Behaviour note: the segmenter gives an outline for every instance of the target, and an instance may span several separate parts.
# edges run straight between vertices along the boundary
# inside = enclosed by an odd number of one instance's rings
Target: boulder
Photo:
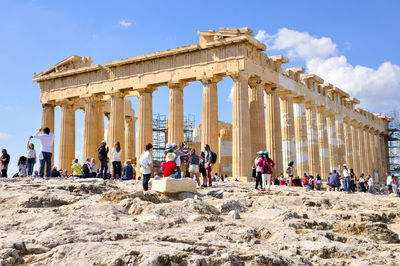
[[[196,192],[196,188],[197,184],[192,179],[188,178],[183,178],[177,179],[167,177],[169,178],[165,178],[158,180],[154,180],[152,186],[152,190],[153,190],[166,194],[168,194],[186,192]]]

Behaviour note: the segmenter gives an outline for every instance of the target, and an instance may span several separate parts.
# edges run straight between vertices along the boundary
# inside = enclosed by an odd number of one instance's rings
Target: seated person
[[[123,179],[124,180],[132,180],[134,175],[133,174],[134,171],[130,160],[127,160],[125,163],[125,165],[123,169],[123,175],[122,173]]]
[[[328,186],[329,186],[335,190],[337,191],[341,184],[340,182],[340,178],[339,175],[336,170],[333,170],[333,172],[329,177],[329,181]]]
[[[315,180],[316,188],[317,190],[321,190],[322,184],[322,180],[320,175],[318,174],[317,173]]]
[[[301,178],[300,180],[299,176],[298,176],[292,180],[292,186],[302,186],[301,183]]]
[[[174,152],[168,152],[165,157],[165,161],[162,165],[162,169],[164,172],[164,177],[172,177],[177,170],[177,166],[174,160],[176,156]]]
[[[304,173],[302,182],[304,187],[309,187],[310,183],[310,177],[305,173]]]

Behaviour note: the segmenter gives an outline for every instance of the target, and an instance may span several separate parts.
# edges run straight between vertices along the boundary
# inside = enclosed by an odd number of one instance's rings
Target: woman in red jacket
[[[165,161],[162,165],[162,169],[164,172],[164,177],[166,177],[173,176],[174,174],[177,170],[177,166],[174,160],[176,156],[174,152],[168,152],[165,157]]]
[[[270,192],[271,190],[270,191],[271,180],[272,168],[274,168],[275,164],[273,160],[269,158],[269,155],[267,151],[266,150],[263,154],[263,158],[264,159],[260,160],[259,165],[261,167],[262,171],[262,189],[259,191],[265,191],[265,187],[266,181],[268,187],[267,191]]]

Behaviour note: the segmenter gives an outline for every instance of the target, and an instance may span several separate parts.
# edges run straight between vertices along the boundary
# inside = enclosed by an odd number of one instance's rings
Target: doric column
[[[365,175],[372,174],[371,168],[371,151],[370,146],[369,129],[368,127],[364,127],[363,131],[364,135],[365,152],[364,156],[365,162]]]
[[[257,151],[266,149],[266,142],[265,119],[264,94],[264,86],[260,80],[251,80],[249,83],[250,88],[249,99],[251,119],[250,118],[251,141],[252,141],[251,146],[251,156],[255,158]]]
[[[208,144],[213,152],[217,153],[217,157],[219,158],[218,147],[218,136],[219,132],[218,125],[218,102],[217,83],[220,79],[205,79],[201,81],[203,85],[202,108],[202,114],[201,137],[201,150],[203,150],[205,145]],[[219,163],[218,165],[214,165],[213,170],[218,171],[219,167]]]
[[[266,147],[270,157],[276,163],[275,167],[273,171],[273,175],[278,175],[283,172],[282,153],[282,142],[281,127],[280,104],[279,95],[277,89],[274,87],[268,86],[270,87],[266,87]]]
[[[376,168],[376,156],[374,153],[375,149],[374,138],[374,129],[372,128],[371,127],[368,133],[369,142],[368,142],[370,153],[370,173],[374,179],[374,177],[373,175]]]
[[[168,85],[169,89],[169,108],[168,131],[168,142],[173,143],[180,143],[184,141],[184,127],[183,94],[183,89],[188,83],[172,83]]]
[[[365,174],[367,173],[366,166],[366,152],[364,139],[364,135],[363,131],[364,131],[362,124],[359,123],[357,126],[358,135],[359,157],[359,173],[355,173],[359,175],[363,173]]]
[[[153,89],[147,89],[139,92],[139,100],[138,123],[138,130],[137,151],[136,156],[138,160],[141,155],[145,150],[145,146],[150,143],[153,143],[153,130],[152,126],[153,121],[152,104],[152,95]]]
[[[339,168],[338,157],[338,151],[337,140],[336,125],[335,116],[329,114],[326,118],[327,122],[328,136],[329,149],[330,169],[329,169],[331,173],[334,170],[339,171],[340,167]]]
[[[251,181],[251,141],[250,122],[248,82],[246,77],[237,75],[232,77],[233,81],[233,93],[232,104],[233,108],[232,131],[232,138],[233,142],[232,153],[233,175],[234,177],[238,177],[241,181]]]
[[[345,162],[348,166],[349,170],[351,167],[354,170],[353,160],[352,149],[353,149],[352,142],[352,134],[351,130],[350,121],[347,119],[345,119],[344,122],[344,128],[345,146]]]
[[[316,116],[316,106],[312,104],[306,104],[306,114],[307,126],[308,146],[310,174],[311,175],[316,176],[316,174],[320,172],[320,168],[319,165],[320,164],[319,157],[318,138],[318,134]]]
[[[281,93],[281,126],[282,140],[283,162],[284,168],[286,168],[289,162],[292,161],[296,163],[296,140],[295,136],[294,113],[294,106],[293,95],[286,93]],[[297,168],[295,164],[293,176],[297,176]]]
[[[294,107],[294,114],[296,146],[297,170],[297,175],[302,177],[304,173],[309,173],[309,164],[308,143],[307,132],[306,113],[305,104],[303,99],[299,98],[295,98],[294,101],[295,102]]]
[[[322,107],[318,107],[317,110],[317,118],[318,138],[318,142],[320,162],[320,173],[322,178],[327,178],[330,171],[330,161],[329,154],[330,156],[329,150],[327,126],[326,113],[326,109]]]
[[[345,141],[344,134],[343,117],[339,116],[336,116],[336,132],[337,136],[336,137],[337,141],[337,145],[338,163],[341,170],[343,166],[346,160],[345,157],[346,152],[345,151]]]
[[[383,176],[389,169],[388,168],[387,161],[388,157],[386,146],[385,135],[382,133],[379,138],[381,157],[382,168],[382,172]]]
[[[376,131],[374,133],[374,146],[375,144],[374,154],[376,154],[376,169],[374,169],[378,172],[379,180],[381,181],[382,177],[384,174],[383,172],[382,174],[381,164],[382,166],[382,161],[380,149],[379,133],[380,132]]]
[[[125,117],[126,124],[125,137],[125,145],[126,149],[125,150],[125,158],[128,159],[133,159],[135,158],[136,150],[136,132],[135,128],[136,118],[131,116],[127,116],[129,117]]]
[[[353,158],[352,159],[353,165],[353,169],[356,175],[358,176],[361,174],[360,165],[360,152],[359,148],[358,131],[358,125],[356,121],[352,121],[350,125],[351,129],[352,143],[352,154]]]
[[[43,104],[42,107],[42,124],[41,122],[42,129],[48,127],[53,134],[54,132],[54,123],[55,119],[54,112],[54,105],[50,104]],[[54,145],[56,144],[53,144],[52,155],[52,165],[54,165]]]
[[[110,120],[111,118],[110,113],[105,113],[105,115],[107,118],[107,134],[106,138],[107,145],[109,148],[109,155],[108,155],[110,158],[111,149],[113,146],[113,144],[111,144],[111,124]]]
[[[75,109],[72,102],[65,102],[60,105],[61,111],[60,139],[59,144],[59,169],[67,169],[71,174],[71,168],[73,159],[75,159]]]
[[[102,138],[101,135],[104,135],[104,114],[102,115],[99,113],[104,113],[103,103],[98,100],[96,97],[85,98],[85,111],[84,130],[83,153],[83,162],[85,162],[86,158],[97,158],[97,149],[100,144]],[[101,133],[101,128],[103,128],[103,130]]]
[[[125,145],[124,147],[125,135],[125,107],[124,94],[120,93],[112,93],[111,96],[110,121],[109,119],[110,125],[110,144],[109,142],[110,151],[117,141],[120,142],[121,147],[122,151],[121,157],[122,163],[124,160],[124,153]]]

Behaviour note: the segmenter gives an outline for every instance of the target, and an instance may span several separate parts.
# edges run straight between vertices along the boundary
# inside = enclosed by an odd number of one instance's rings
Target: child
[[[368,189],[369,193],[374,193],[373,188],[374,190],[374,182],[373,178],[369,175],[368,176]]]
[[[76,177],[82,177],[82,165],[78,163],[78,159],[74,159],[72,162],[72,175]]]
[[[27,167],[26,163],[27,159],[25,156],[21,156],[19,159],[18,164],[19,168],[19,172],[18,176],[21,177],[26,177],[27,173]]]
[[[38,170],[34,170],[33,175],[33,177],[39,177],[39,175]]]
[[[168,152],[165,157],[165,161],[162,165],[162,169],[164,172],[164,178],[172,176],[177,170],[177,166],[174,160],[175,160],[176,155],[172,152]]]
[[[128,159],[125,163],[125,165],[123,169],[123,180],[129,180],[133,179],[133,168],[131,164],[131,161],[129,160]]]

